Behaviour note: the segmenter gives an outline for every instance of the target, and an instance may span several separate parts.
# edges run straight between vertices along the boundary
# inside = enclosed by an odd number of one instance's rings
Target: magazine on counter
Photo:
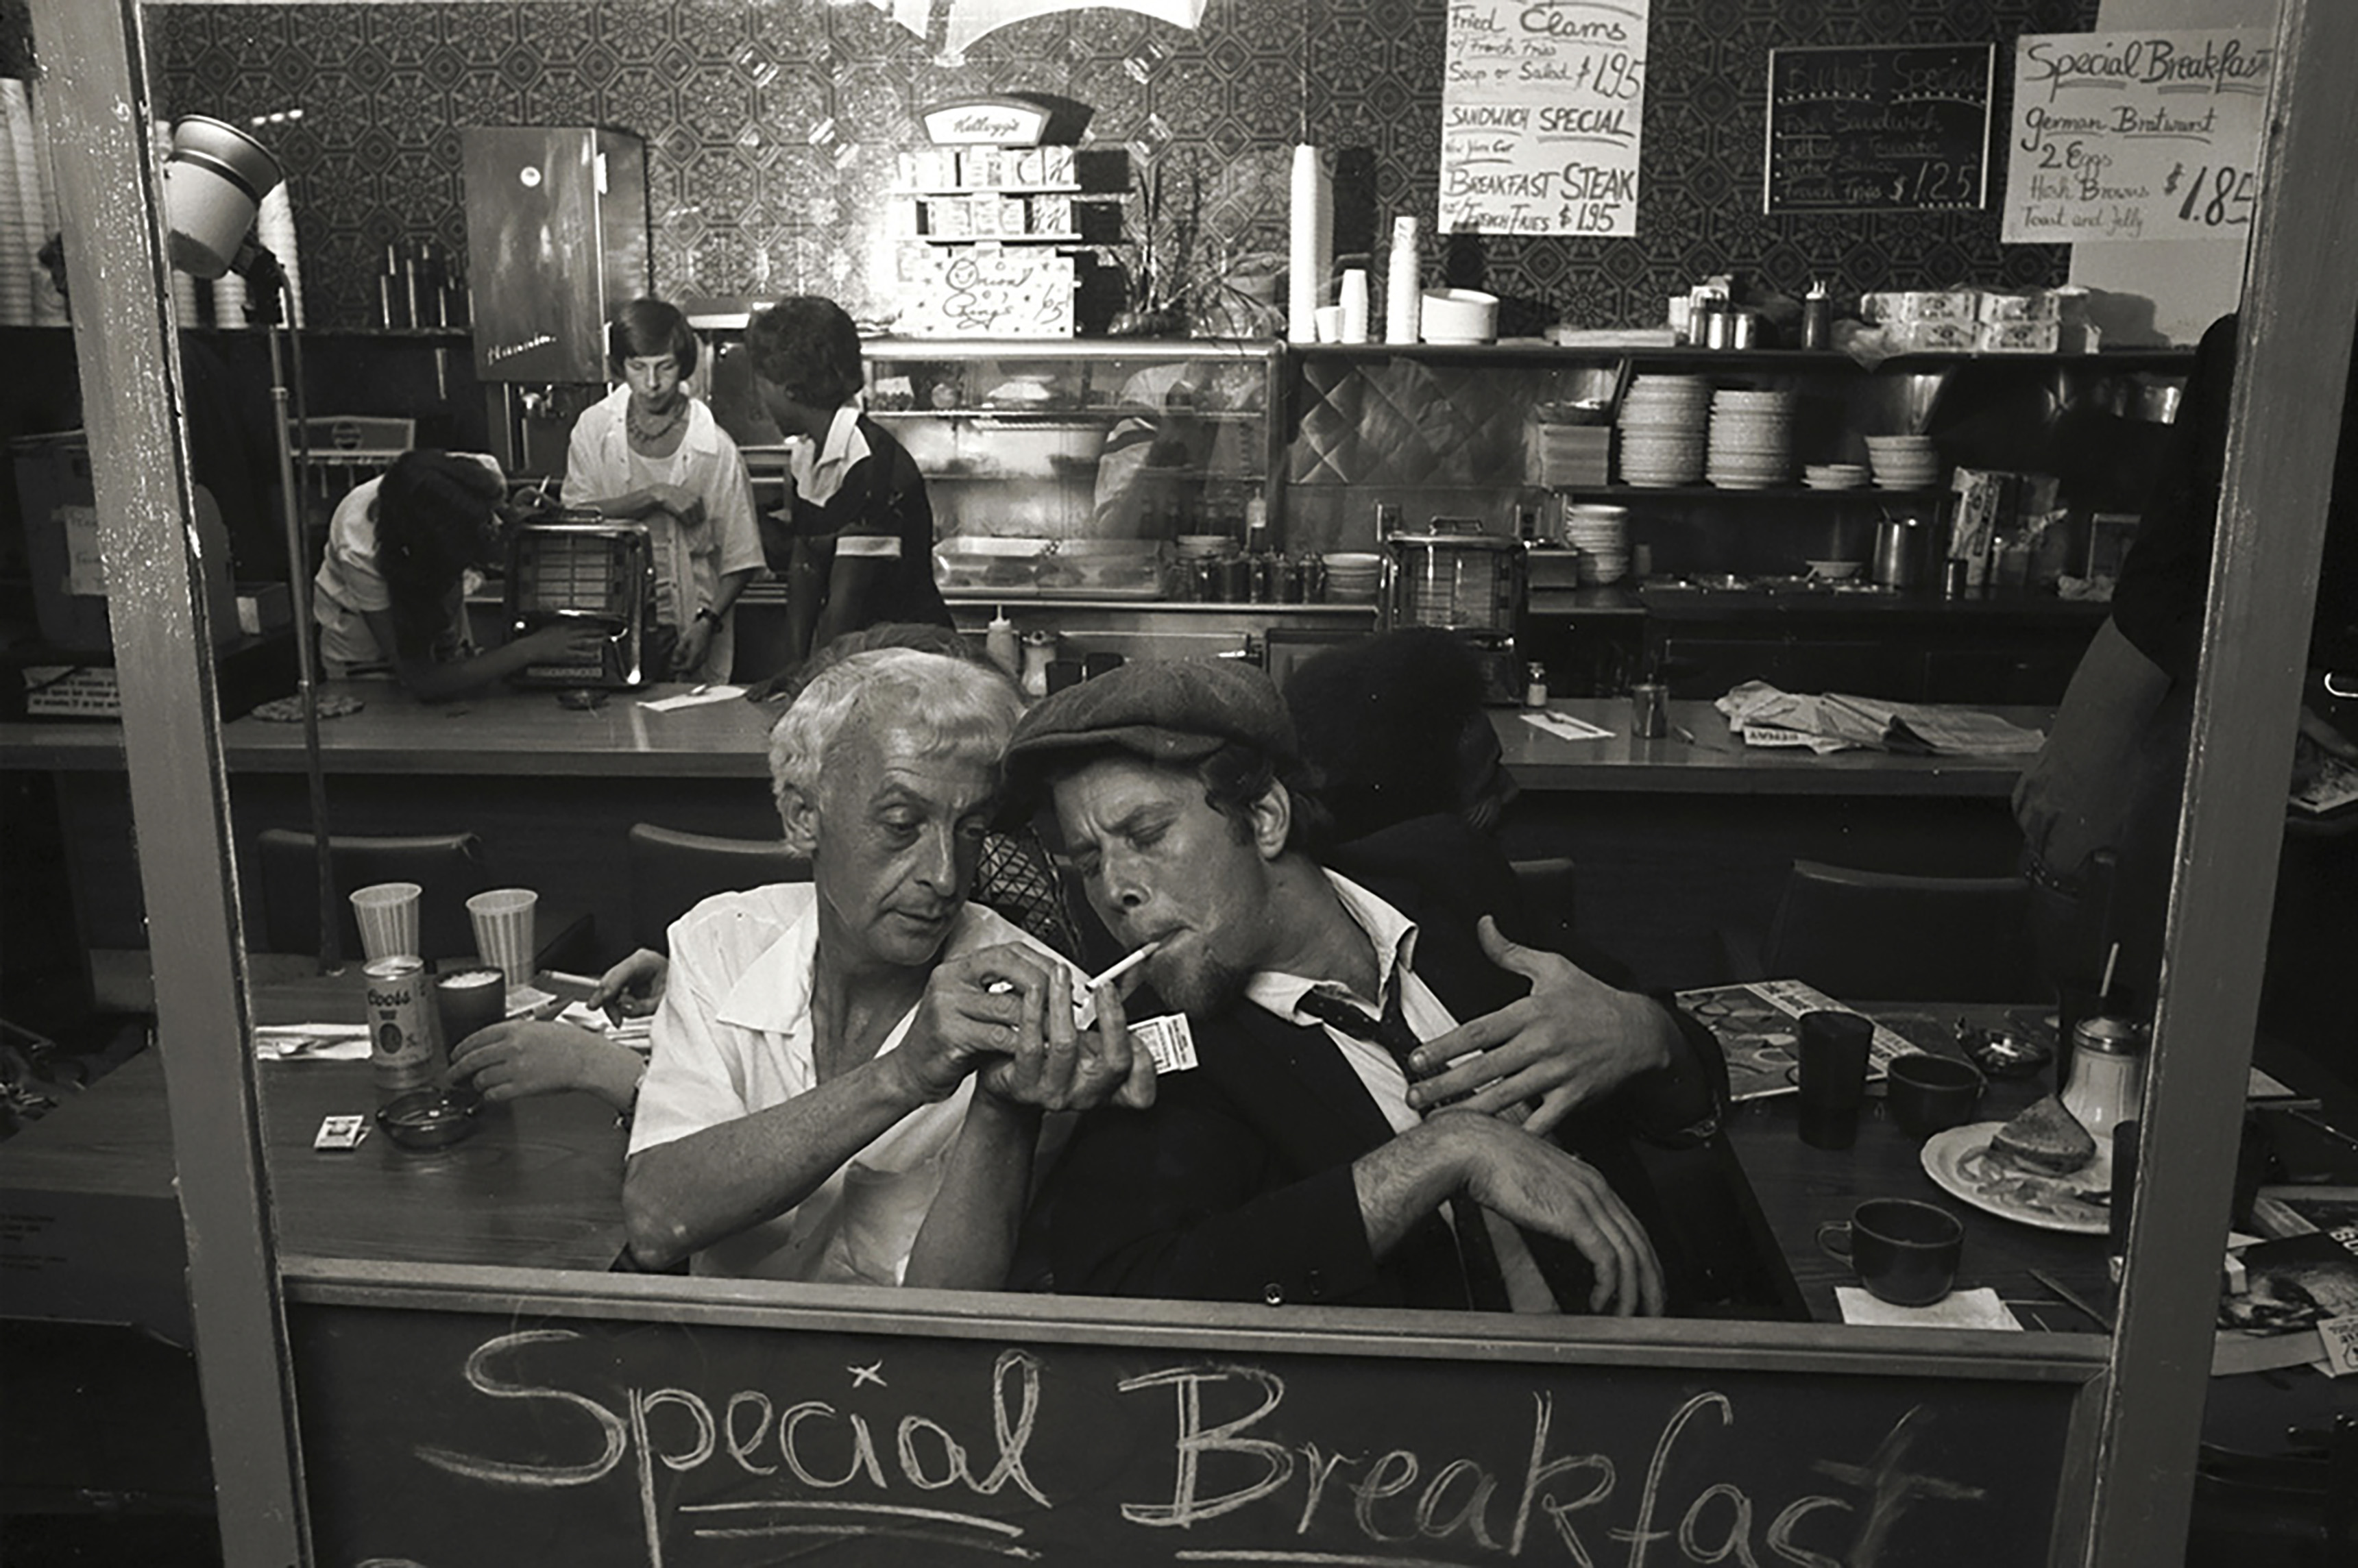
[[[1727,1064],[1732,1100],[1741,1101],[1798,1091],[1789,1073],[1798,1065],[1799,1018],[1812,1011],[1855,1011],[1802,981],[1783,979],[1746,982],[1680,991],[1675,998],[1683,1010],[1711,1029],[1723,1046]],[[1869,1079],[1881,1078],[1893,1057],[1913,1053],[1917,1048],[1883,1024],[1876,1024],[1869,1050]]]
[[[2243,1248],[2238,1256],[2244,1274],[2244,1289],[2223,1295],[2212,1362],[2212,1376],[2322,1362],[2326,1353],[2320,1325],[2331,1321],[2358,1319],[2358,1186],[2288,1185],[2261,1186],[2252,1209],[2252,1227],[2266,1238]]]

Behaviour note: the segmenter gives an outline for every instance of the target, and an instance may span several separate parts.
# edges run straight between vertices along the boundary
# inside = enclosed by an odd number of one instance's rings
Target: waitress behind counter
[[[830,299],[805,296],[785,297],[751,320],[745,336],[750,361],[765,408],[789,443],[789,472],[793,488],[787,510],[762,520],[769,565],[787,582],[789,671],[842,633],[886,622],[952,624],[932,574],[933,517],[924,481],[910,455],[893,437],[861,413],[857,400],[863,384],[861,342],[852,319]]]
[[[642,297],[622,306],[609,328],[609,367],[622,384],[580,415],[571,434],[562,497],[567,506],[591,508],[607,517],[646,524],[655,560],[655,621],[649,642],[652,668],[683,679],[726,681],[734,666],[733,604],[763,562],[748,475],[736,444],[683,384],[697,367],[699,344],[680,311],[662,300]]]
[[[470,639],[462,598],[470,579],[497,556],[495,509],[506,493],[499,464],[487,455],[415,449],[401,453],[384,474],[357,485],[334,510],[312,597],[323,671],[332,679],[393,677],[421,700],[437,700],[468,695],[535,663],[596,658],[599,633],[566,624],[552,625],[489,652],[478,652]]]

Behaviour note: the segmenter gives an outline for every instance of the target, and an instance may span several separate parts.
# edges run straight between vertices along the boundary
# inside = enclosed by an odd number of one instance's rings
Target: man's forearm
[[[1475,1119],[1444,1113],[1412,1128],[1352,1162],[1352,1180],[1371,1254],[1379,1259],[1389,1254],[1418,1222],[1437,1211],[1466,1184],[1465,1158],[1455,1124]]]
[[[623,1188],[624,1217],[632,1253],[642,1265],[663,1268],[706,1246],[784,1213],[801,1202],[875,1137],[925,1101],[905,1085],[887,1056],[869,1063],[783,1104],[642,1151],[628,1161]]]
[[[946,1163],[943,1184],[914,1241],[903,1281],[911,1287],[998,1290],[1006,1284],[1022,1220],[1040,1122],[1038,1111],[978,1089]]]

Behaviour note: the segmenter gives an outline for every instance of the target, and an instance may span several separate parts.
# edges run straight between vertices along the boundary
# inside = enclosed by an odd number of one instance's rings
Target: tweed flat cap
[[[1065,688],[1033,706],[1018,724],[1005,757],[1010,778],[1036,777],[1057,753],[1109,748],[1128,752],[1152,762],[1181,765],[1194,763],[1232,741],[1259,749],[1282,767],[1298,760],[1294,728],[1281,696],[1263,672],[1228,660],[1155,660],[1132,662]]]

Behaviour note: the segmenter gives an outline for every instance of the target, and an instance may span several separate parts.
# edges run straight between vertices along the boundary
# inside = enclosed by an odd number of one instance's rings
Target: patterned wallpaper
[[[1197,269],[1284,247],[1289,148],[1302,136],[1353,153],[1376,220],[1396,211],[1433,219],[1445,20],[1444,0],[1212,0],[1194,34],[1120,10],[1086,9],[1005,27],[951,62],[866,4],[822,0],[497,0],[461,4],[163,5],[146,13],[163,110],[236,120],[300,106],[303,119],[266,133],[290,170],[312,324],[373,325],[377,263],[388,241],[432,238],[464,254],[458,124],[606,123],[647,140],[657,290],[670,297],[830,292],[865,318],[891,313],[885,201],[899,149],[920,144],[917,112],[940,99],[1009,89],[1060,93],[1094,107],[1084,146],[1127,149],[1134,171],[1161,177],[1165,245],[1174,217],[1194,213]],[[1585,326],[1659,322],[1663,297],[1710,273],[1735,269],[1795,293],[1815,274],[1837,276],[1847,288],[2064,281],[2062,247],[2000,245],[1996,213],[1767,218],[1757,210],[1767,50],[1779,45],[1987,39],[2093,26],[2096,0],[1653,0],[1638,239],[1485,238],[1426,258],[1428,281],[1480,282],[1520,304],[1522,326],[1559,317]]]

